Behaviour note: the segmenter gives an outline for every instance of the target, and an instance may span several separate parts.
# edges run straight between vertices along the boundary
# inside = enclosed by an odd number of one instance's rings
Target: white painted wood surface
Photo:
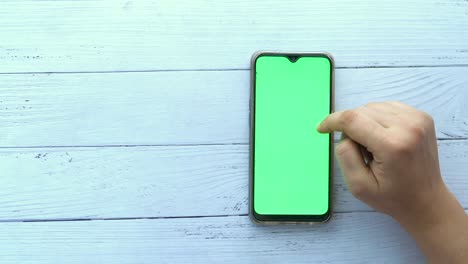
[[[444,180],[468,210],[468,2],[461,0],[374,1],[370,0],[334,1],[281,0],[238,1],[184,0],[145,1],[117,0],[87,1],[48,1],[16,0],[0,2],[0,263],[281,263],[422,263],[421,254],[407,234],[389,218],[373,211],[349,194],[338,170],[335,176],[336,217],[327,225],[300,227],[255,227],[247,219],[249,59],[253,51],[264,49],[281,50],[330,51],[336,58],[336,109],[343,109],[360,105],[369,101],[400,100],[421,108],[435,116]]]
[[[218,71],[192,72],[163,72],[107,74],[54,74],[0,75],[1,94],[0,99],[0,146],[49,146],[118,145],[236,143],[248,143],[249,87],[249,71]],[[370,101],[401,100],[431,113],[437,121],[438,138],[468,137],[468,67],[450,67],[446,68],[350,69],[336,70],[336,109],[339,110],[358,106]]]
[[[395,66],[468,64],[468,29],[467,24],[468,2],[461,0],[412,0],[377,1],[369,0],[312,1],[304,0],[250,0],[228,1],[196,0],[136,1],[129,0],[75,1],[60,0],[53,1],[2,1],[0,8],[0,72],[101,71],[189,69],[247,69],[251,53],[260,49],[318,51],[329,51],[334,53],[338,67],[373,66]]]
[[[386,216],[373,212],[336,214],[332,222],[325,225],[308,226],[268,227],[255,226],[244,216],[173,219],[106,221],[0,223],[0,260],[5,263],[122,263],[280,263],[424,263],[422,258],[414,243],[393,220]]]
[[[248,145],[222,145],[218,146],[127,147],[117,148],[74,148],[4,149],[0,151],[0,170],[2,174],[0,181],[0,221],[51,219],[90,219],[140,217],[153,217],[235,215],[248,213]],[[442,171],[446,182],[465,208],[468,208],[468,141],[462,140],[440,141],[440,156]],[[351,196],[344,183],[339,169],[336,165],[334,193],[335,212],[348,212],[371,211],[367,206]]]

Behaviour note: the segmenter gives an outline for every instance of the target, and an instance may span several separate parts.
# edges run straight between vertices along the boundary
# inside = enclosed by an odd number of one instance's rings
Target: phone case
[[[252,99],[254,97],[255,63],[257,58],[262,55],[275,55],[298,56],[313,56],[315,55],[327,57],[331,63],[331,112],[334,112],[334,93],[335,95],[334,87],[335,69],[333,56],[326,52],[291,52],[269,51],[258,51],[252,54],[250,71],[251,71],[250,80],[249,119],[249,174],[249,217],[253,223],[261,225],[305,225],[318,224],[327,222],[332,218],[333,212],[333,204],[334,199],[333,190],[334,166],[334,143],[333,141],[334,137],[332,132],[331,138],[330,157],[330,183],[329,187],[330,199],[330,213],[327,219],[323,221],[267,221],[259,220],[254,217],[253,210],[253,135],[253,106],[254,103]]]

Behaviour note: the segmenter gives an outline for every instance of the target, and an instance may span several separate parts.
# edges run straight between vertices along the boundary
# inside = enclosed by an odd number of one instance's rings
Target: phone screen
[[[292,220],[296,221],[323,220],[328,218],[330,205],[330,168],[331,135],[317,133],[316,126],[332,111],[332,61],[327,55],[303,55],[298,57],[278,54],[262,54],[257,57],[254,63],[253,109],[253,148],[252,174],[253,180],[253,210],[255,217],[261,220]]]

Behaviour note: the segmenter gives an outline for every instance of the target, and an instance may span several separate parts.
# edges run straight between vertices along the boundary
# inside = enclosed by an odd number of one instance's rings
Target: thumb
[[[377,191],[377,182],[373,173],[365,162],[359,145],[355,142],[348,138],[344,138],[336,148],[336,155],[346,183],[351,193],[357,198],[361,200],[365,199]]]

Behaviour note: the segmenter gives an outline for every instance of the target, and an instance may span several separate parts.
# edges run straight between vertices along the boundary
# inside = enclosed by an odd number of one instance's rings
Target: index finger
[[[340,131],[346,133],[348,137],[372,151],[372,149],[376,149],[381,144],[386,132],[383,126],[382,126],[363,112],[356,110],[347,110],[333,113],[326,117],[318,127],[317,130],[322,133],[329,133],[335,131]]]

